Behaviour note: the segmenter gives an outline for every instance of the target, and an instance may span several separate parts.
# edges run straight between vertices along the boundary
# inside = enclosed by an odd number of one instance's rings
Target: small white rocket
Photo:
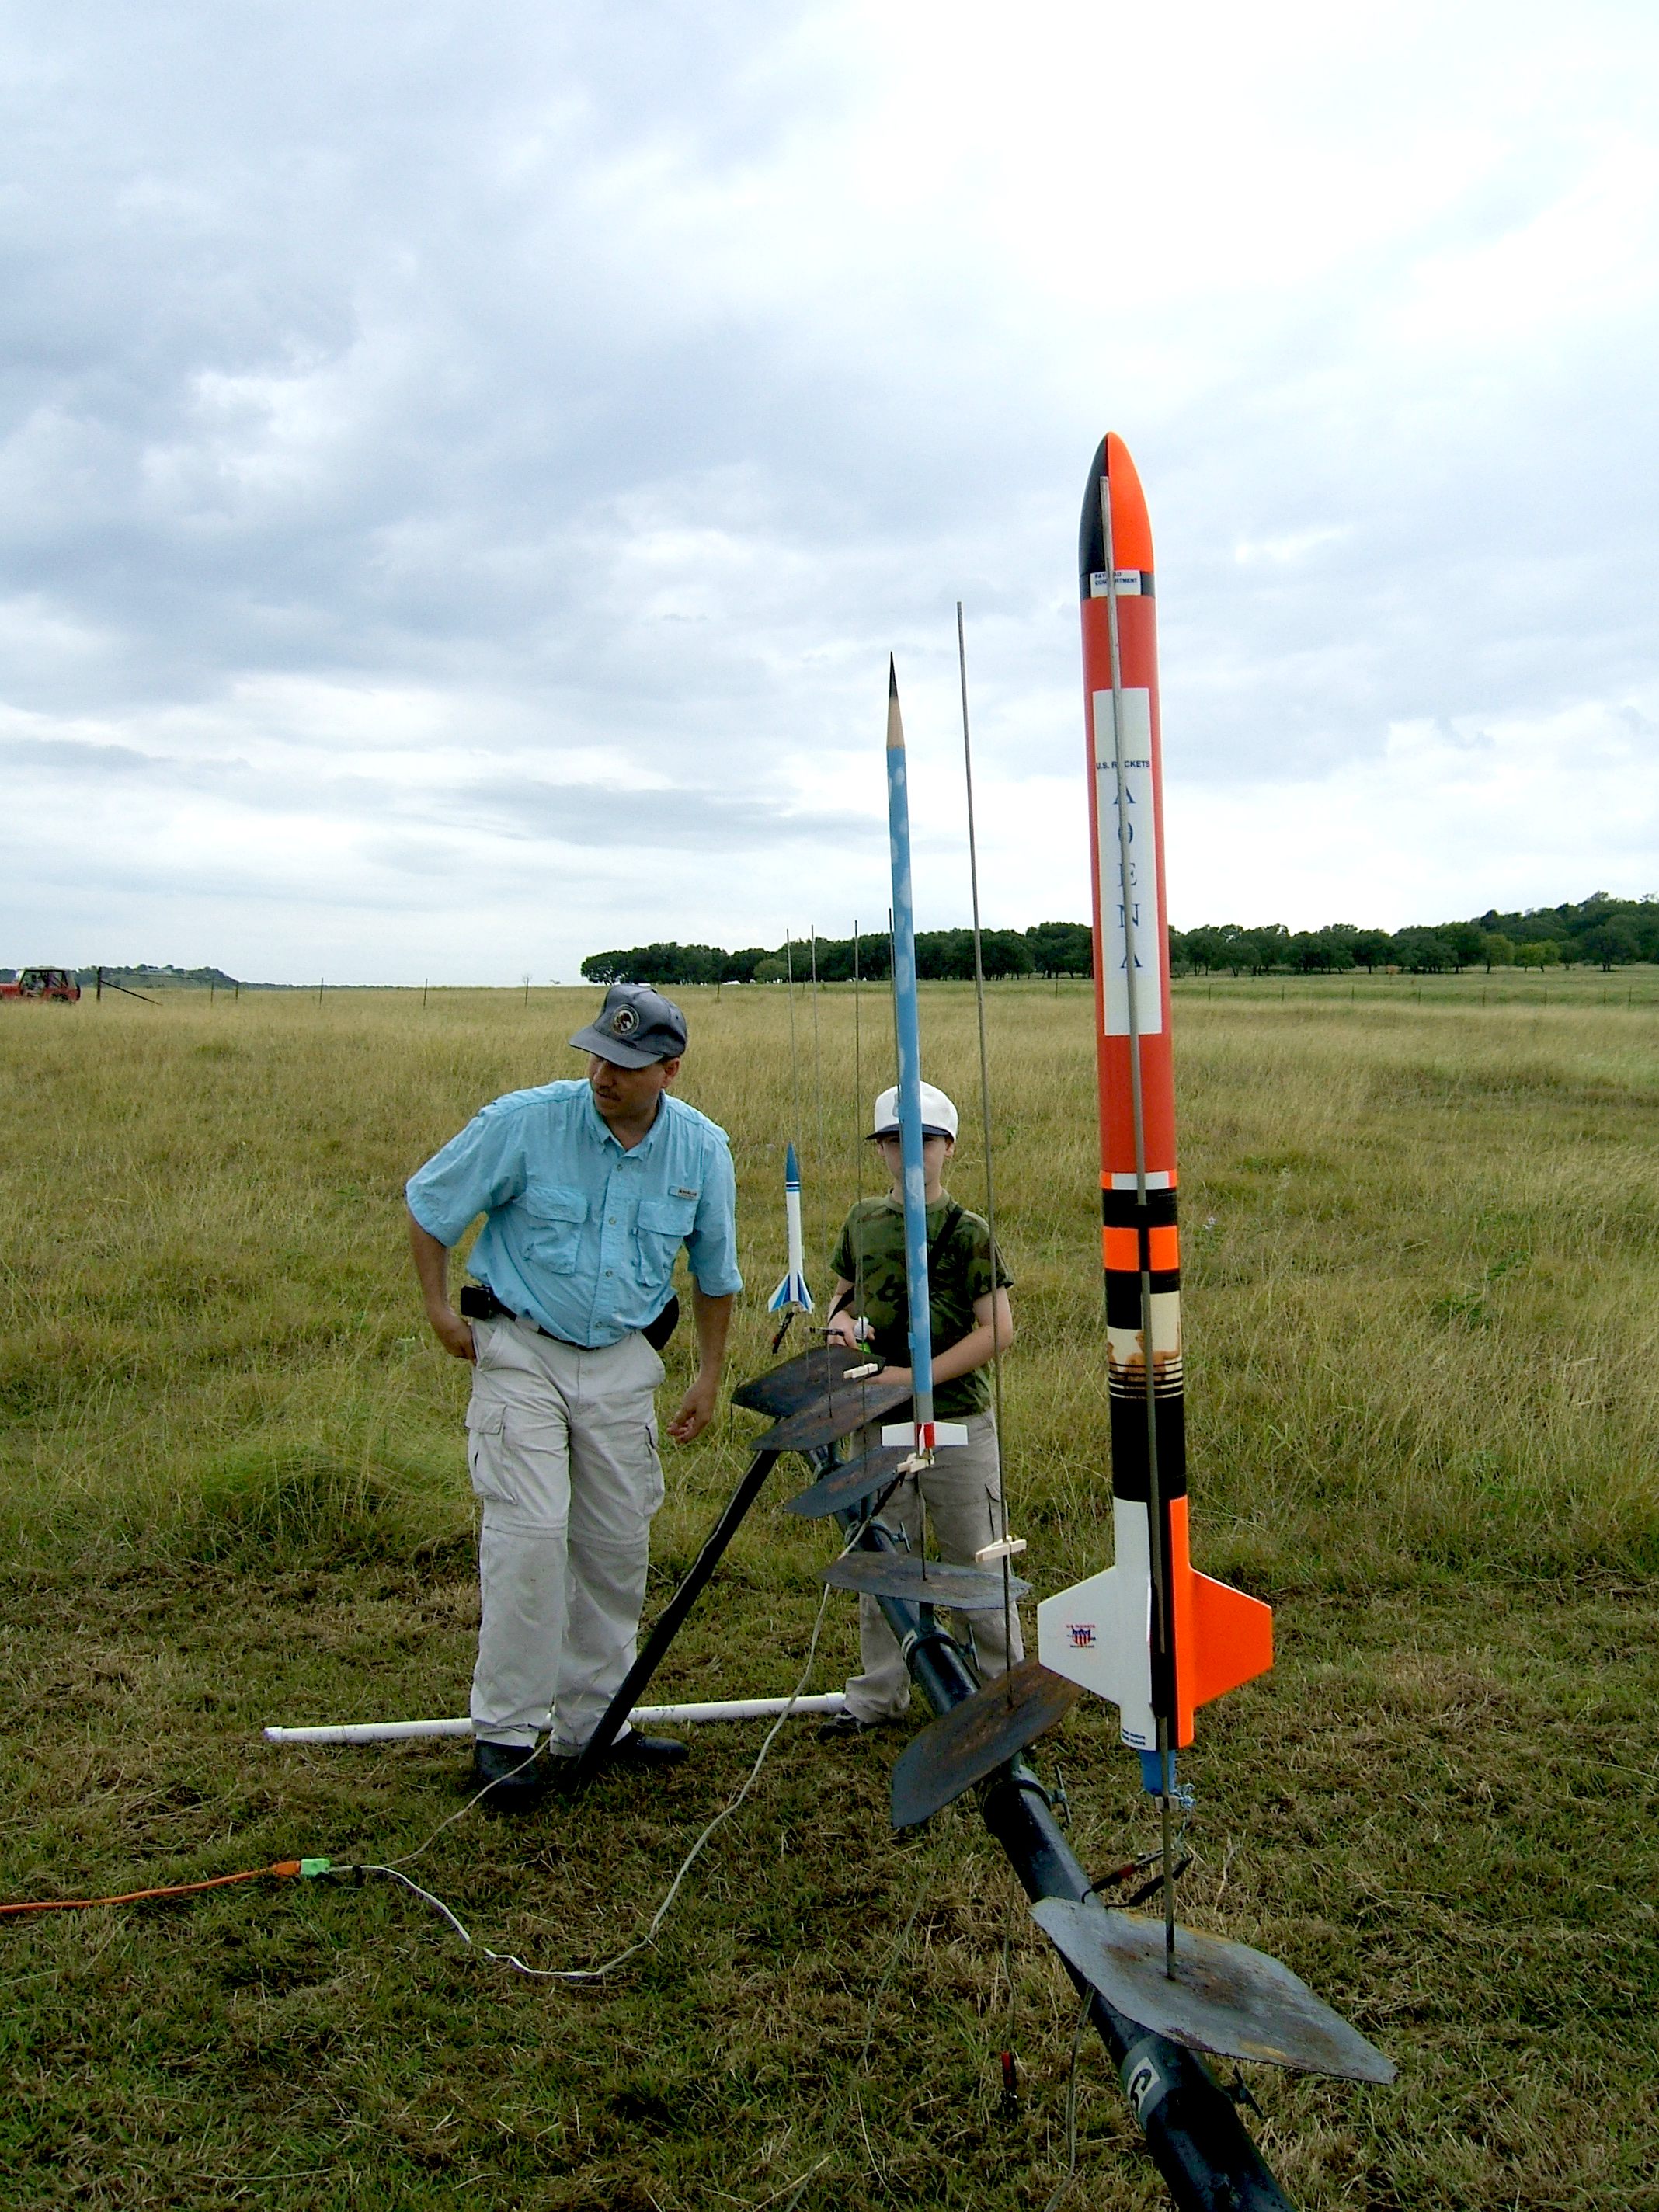
[[[787,1244],[787,1271],[769,1301],[769,1311],[793,1308],[810,1314],[813,1310],[813,1299],[805,1282],[799,1173],[796,1152],[792,1141],[787,1150],[785,1193]]]

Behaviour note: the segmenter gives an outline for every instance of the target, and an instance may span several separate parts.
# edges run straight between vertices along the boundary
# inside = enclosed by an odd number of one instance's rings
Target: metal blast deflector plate
[[[1075,1970],[1117,2011],[1153,2032],[1201,2052],[1382,2085],[1395,2078],[1394,2063],[1316,1996],[1282,1963],[1245,1945],[1181,1926],[1176,1931],[1174,1979],[1165,1974],[1165,1938],[1163,1920],[1105,1908],[1095,1902],[1045,1899],[1030,1905],[1031,1915]]]
[[[891,1820],[896,1829],[916,1826],[953,1802],[1058,1723],[1083,1694],[1081,1687],[1051,1673],[1030,1656],[936,1719],[913,1739],[894,1766],[891,1785]]]
[[[1001,1573],[958,1565],[913,1554],[873,1551],[849,1553],[821,1572],[820,1580],[828,1585],[902,1601],[971,1612],[1001,1610],[1005,1598]],[[1009,1594],[1013,1601],[1030,1594],[1030,1584],[1011,1577]]]
[[[891,1484],[907,1459],[914,1455],[914,1447],[907,1445],[878,1448],[831,1469],[817,1481],[785,1504],[785,1511],[807,1518],[824,1517],[862,1503]]]
[[[817,1346],[736,1388],[732,1393],[732,1404],[777,1419],[795,1413],[833,1392],[837,1394],[847,1373],[871,1364],[870,1355],[864,1346]],[[878,1382],[878,1376],[867,1379]]]
[[[888,1419],[910,1402],[908,1384],[890,1385],[874,1381],[854,1382],[810,1401],[754,1440],[755,1450],[775,1455],[788,1451],[805,1453],[820,1449],[868,1424]]]

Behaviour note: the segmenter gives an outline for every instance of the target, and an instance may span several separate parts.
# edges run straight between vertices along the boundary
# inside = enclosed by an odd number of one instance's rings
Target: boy
[[[966,1425],[967,1444],[941,1447],[930,1468],[905,1478],[881,1510],[879,1524],[921,1546],[926,1511],[945,1561],[971,1565],[977,1550],[1004,1534],[996,1433],[988,1365],[1014,1340],[1006,1273],[999,1253],[994,1282],[987,1222],[950,1200],[942,1175],[954,1148],[959,1117],[951,1099],[933,1085],[921,1086],[935,1410],[938,1419]],[[868,1340],[887,1363],[883,1380],[908,1381],[910,1376],[900,1140],[896,1091],[890,1088],[875,1103],[872,1133],[892,1182],[889,1196],[859,1201],[847,1217],[832,1262],[837,1279],[827,1335],[843,1345]],[[900,1649],[874,1598],[860,1597],[862,1673],[847,1684],[848,1709],[820,1733],[828,1738],[902,1718],[909,1700],[909,1679]],[[981,1680],[1000,1674],[1010,1662],[1001,1610],[970,1616]],[[1018,1614],[1011,1620],[1013,1661],[1024,1656]],[[868,1433],[851,1443],[855,1452],[879,1440]]]

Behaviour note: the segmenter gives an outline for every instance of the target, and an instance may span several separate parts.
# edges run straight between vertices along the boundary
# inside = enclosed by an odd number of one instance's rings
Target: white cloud
[[[1605,890],[1621,896],[1652,896],[1659,882],[1659,688],[1640,701],[1573,708],[1550,717],[1395,725],[1379,758],[1347,763],[1319,780],[1277,780],[1269,765],[1259,782],[1221,793],[1176,779],[1167,792],[1170,913],[1176,927],[1232,921],[1314,927],[1335,920],[1389,928],[1459,915],[1473,905],[1510,910]],[[1481,899],[1468,899],[1470,852],[1481,854]]]
[[[0,48],[0,231],[12,271],[0,373],[0,738],[31,799],[0,836],[0,956],[200,957],[262,974],[479,975],[573,972],[594,945],[667,934],[753,942],[884,909],[878,761],[886,651],[898,650],[919,799],[917,880],[926,921],[966,913],[952,602],[968,603],[988,920],[1085,910],[1073,547],[1083,469],[1109,422],[1134,448],[1158,534],[1173,885],[1237,884],[1237,912],[1324,919],[1374,884],[1374,909],[1401,921],[1580,891],[1640,867],[1648,741],[1618,717],[1654,693],[1658,21],[1639,6],[1267,4],[1147,12],[844,0],[500,7],[464,17],[435,2],[92,4],[11,27]],[[1248,821],[1270,842],[1273,885],[1253,895],[1226,825]],[[1562,805],[1547,763],[1565,758],[1621,806]]]

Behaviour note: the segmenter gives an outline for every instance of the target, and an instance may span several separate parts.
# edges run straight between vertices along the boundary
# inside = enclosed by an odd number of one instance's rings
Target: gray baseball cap
[[[635,1069],[682,1055],[687,1042],[687,1026],[681,1009],[647,984],[623,982],[612,985],[595,1020],[573,1035],[568,1041],[572,1047],[600,1057],[624,1068]]]

